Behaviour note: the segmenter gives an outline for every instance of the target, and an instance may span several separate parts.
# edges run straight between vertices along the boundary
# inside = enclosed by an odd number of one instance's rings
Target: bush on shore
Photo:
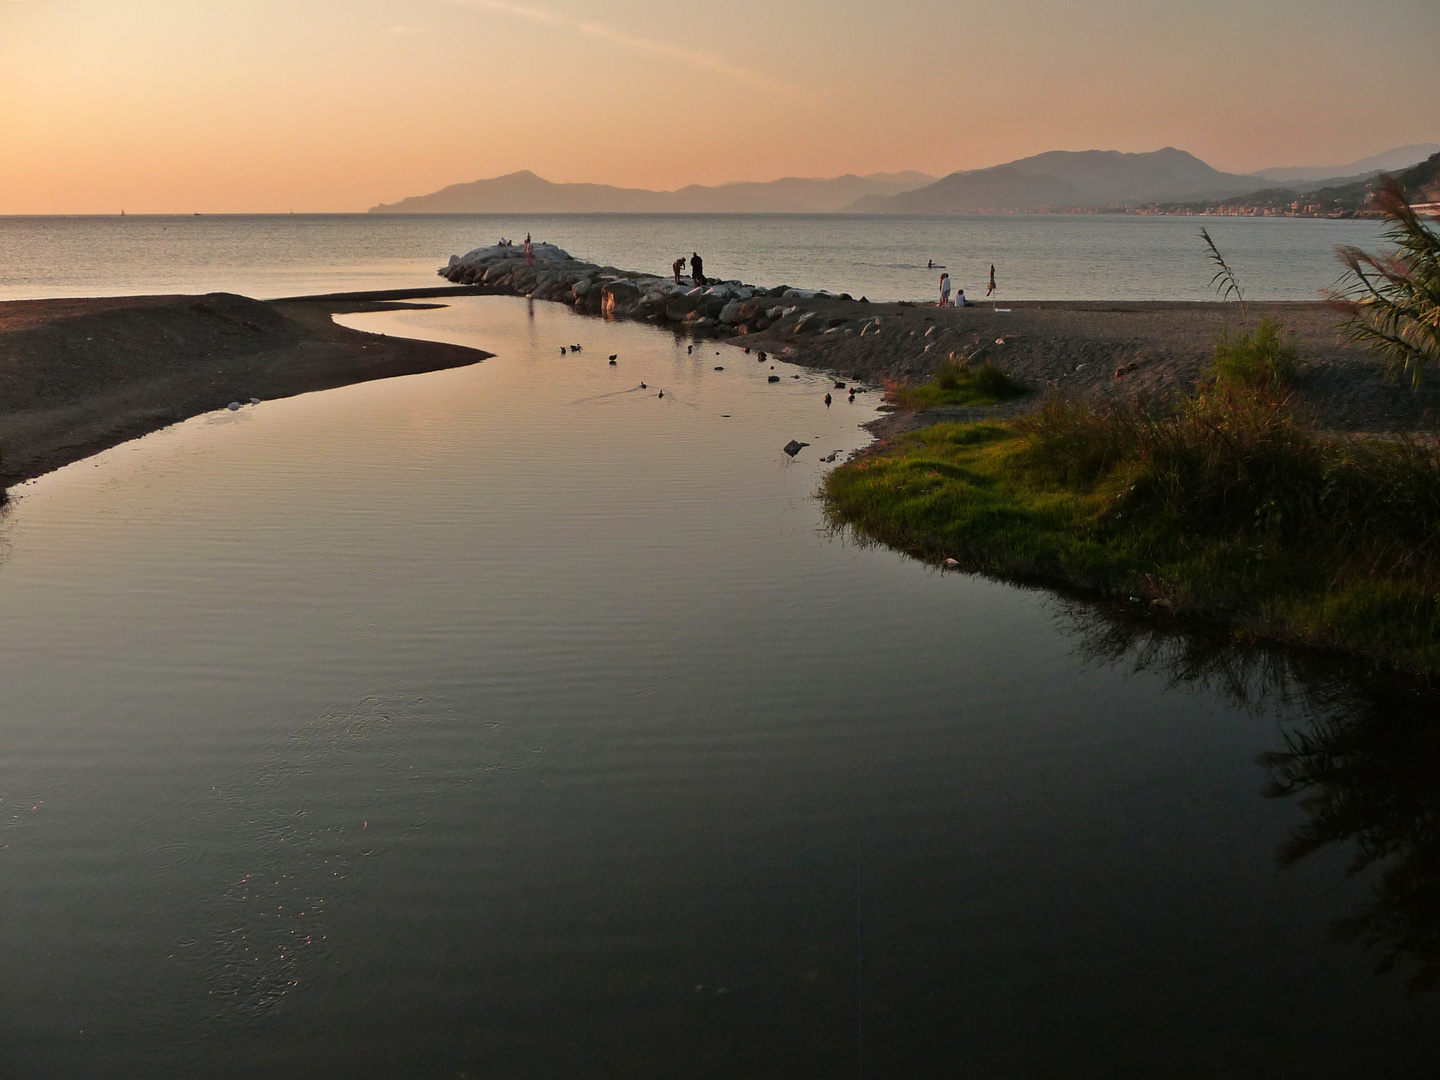
[[[1058,395],[1030,415],[1005,424],[935,425],[829,474],[822,492],[830,522],[934,560],[952,556],[969,568],[1016,578],[1040,578],[1154,601],[1163,608],[1230,620],[1265,635],[1345,648],[1421,671],[1440,670],[1440,445],[1433,439],[1359,439],[1324,436],[1306,425],[1294,408],[1288,384],[1299,361],[1285,350],[1278,327],[1262,328],[1218,347],[1214,369],[1192,394],[1166,403],[1130,400],[1097,407]]]
[[[898,383],[887,383],[885,390],[886,399],[898,408],[909,411],[948,406],[952,407],[991,405],[1026,394],[1026,387],[1013,379],[988,360],[974,368],[967,360],[952,360],[943,363],[928,382],[915,386]]]

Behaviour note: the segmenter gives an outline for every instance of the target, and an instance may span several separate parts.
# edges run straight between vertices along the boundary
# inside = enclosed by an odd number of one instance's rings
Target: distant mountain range
[[[923,188],[891,196],[868,196],[853,203],[852,210],[869,212],[923,214],[966,212],[1033,212],[1116,208],[1163,199],[1177,201],[1255,190],[1257,178],[1220,172],[1187,152],[1168,147],[1151,153],[1123,153],[1116,151],[1050,152],[985,169],[957,172]]]
[[[1440,143],[1423,143],[1404,146],[1342,165],[1311,167],[1274,168],[1257,171],[1256,176],[1283,183],[1334,180],[1338,178],[1360,179],[1381,172],[1392,172],[1410,167],[1440,151]]]
[[[454,185],[428,195],[410,197],[394,204],[382,204],[369,210],[373,213],[767,213],[840,211],[862,197],[894,195],[933,183],[936,178],[919,172],[881,173],[864,176],[850,174],[830,179],[786,178],[769,182],[739,182],[710,187],[694,185],[668,192],[583,183],[552,183],[527,170],[498,177]]]
[[[1422,160],[1433,144],[1416,144],[1336,167],[1279,168],[1249,175],[1223,173],[1183,150],[1170,147],[1147,153],[1052,151],[984,169],[960,171],[940,179],[916,172],[847,175],[828,179],[786,178],[769,182],[746,182],[658,191],[580,183],[551,183],[528,170],[451,186],[433,193],[373,207],[371,213],[797,213],[850,212],[924,214],[967,212],[1053,212],[1186,206],[1262,194],[1285,193],[1292,202],[1299,194],[1364,182],[1382,170],[1395,171]]]

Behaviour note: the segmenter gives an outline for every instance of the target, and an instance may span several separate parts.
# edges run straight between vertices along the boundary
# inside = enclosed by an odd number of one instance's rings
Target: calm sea
[[[677,257],[699,251],[711,276],[740,278],[756,284],[827,288],[877,300],[925,298],[935,292],[941,263],[970,295],[982,292],[994,263],[1002,299],[1211,299],[1211,269],[1198,233],[1205,223],[1252,299],[1309,300],[1336,280],[1339,270],[1333,255],[1335,244],[1376,245],[1380,226],[1366,221],[1053,215],[906,217],[834,215],[440,215],[434,216],[284,215],[274,216],[0,218],[0,299],[177,292],[230,291],[263,298],[342,290],[428,287],[450,255],[528,232],[589,260],[635,270],[663,272]]]
[[[474,367],[353,386],[195,418],[23,485],[0,528],[0,1077],[167,1078],[926,1078],[1405,1078],[1440,1075],[1440,999],[1404,992],[1436,941],[1436,701],[1335,680],[1335,662],[1149,635],[1147,626],[830,536],[813,495],[829,454],[861,445],[874,396],[824,405],[825,378],[719,345],[695,351],[672,334],[515,299],[461,297],[445,308],[346,317],[355,327],[478,345],[496,354]],[[1360,940],[1336,940],[1335,926],[1358,917]],[[1360,850],[1383,854],[1380,865],[1350,873]],[[1315,848],[1291,866],[1277,853]],[[1396,949],[1396,971],[1372,973]]]

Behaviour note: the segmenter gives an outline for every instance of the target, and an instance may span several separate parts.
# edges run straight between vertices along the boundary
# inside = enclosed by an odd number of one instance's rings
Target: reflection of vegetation
[[[1288,865],[1333,843],[1355,842],[1354,874],[1375,865],[1380,871],[1370,904],[1337,926],[1337,935],[1380,953],[1377,971],[1389,971],[1402,957],[1411,956],[1420,966],[1409,982],[1411,992],[1434,988],[1440,975],[1440,727],[1430,702],[1431,717],[1416,717],[1412,702],[1404,702],[1412,708],[1393,709],[1373,703],[1362,712],[1317,717],[1308,729],[1287,732],[1285,750],[1263,755],[1273,777],[1267,794],[1298,797],[1309,818],[1281,849],[1281,864]]]
[[[1285,748],[1261,756],[1270,773],[1267,796],[1296,798],[1308,817],[1282,847],[1278,858],[1286,867],[1330,845],[1355,844],[1352,875],[1373,868],[1377,873],[1370,902],[1335,927],[1339,939],[1356,942],[1378,955],[1377,972],[1388,972],[1407,958],[1415,967],[1408,981],[1411,993],[1434,989],[1440,981],[1440,695],[1414,681],[1347,670],[1330,655],[1304,653],[1258,643],[1242,643],[1220,631],[1176,632],[1143,615],[1072,603],[1065,608],[1066,620],[1079,632],[1081,653],[1091,660],[1159,673],[1178,683],[1220,691],[1234,703],[1255,707],[1278,700],[1298,706],[1303,719],[1285,733]]]

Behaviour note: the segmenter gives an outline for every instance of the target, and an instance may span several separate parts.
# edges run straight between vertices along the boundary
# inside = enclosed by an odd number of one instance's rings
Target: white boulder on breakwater
[[[533,265],[527,265],[523,248],[498,245],[475,249],[462,256],[453,256],[439,274],[457,284],[488,286],[498,293],[569,303],[582,313],[682,325],[701,332],[746,333],[765,329],[800,310],[797,304],[782,301],[850,300],[848,295],[780,286],[768,289],[734,280],[708,282],[703,288],[683,274],[678,283],[671,277],[624,271],[579,260],[551,243],[532,244]]]

